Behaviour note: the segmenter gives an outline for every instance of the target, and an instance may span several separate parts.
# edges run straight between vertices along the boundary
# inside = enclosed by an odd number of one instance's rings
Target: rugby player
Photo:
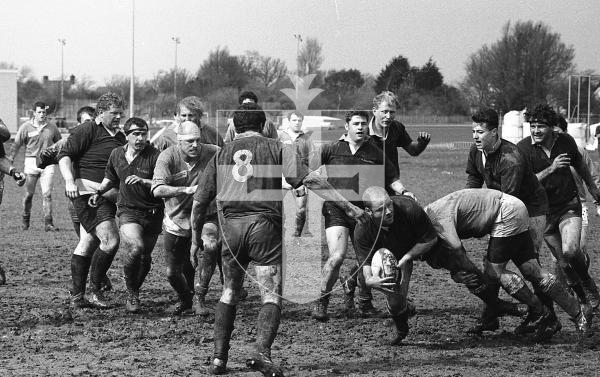
[[[600,201],[600,191],[593,180],[591,174],[582,157],[573,138],[565,133],[558,133],[553,129],[559,124],[556,112],[549,105],[538,105],[525,113],[525,120],[529,122],[531,135],[520,141],[518,145],[529,160],[534,172],[546,191],[549,203],[549,213],[545,230],[545,241],[564,273],[568,283],[575,292],[581,302],[588,302],[597,308],[600,303],[600,294],[593,278],[589,273],[586,258],[580,247],[582,220],[582,208],[576,184],[570,169],[571,165],[585,183],[590,193],[596,202]]]
[[[195,269],[190,262],[190,249],[192,245],[192,226],[190,220],[194,195],[201,174],[218,149],[216,145],[201,143],[203,133],[207,128],[200,129],[196,123],[186,120],[180,124],[177,133],[178,143],[162,151],[156,163],[151,190],[155,197],[164,199],[165,207],[163,223],[164,235],[164,246],[167,268],[167,279],[178,295],[179,300],[172,313],[173,315],[192,314],[194,310],[199,315],[208,315],[209,312],[205,305],[205,296],[208,290],[210,281],[216,265],[216,256],[220,247],[215,205],[211,206],[210,219],[200,230],[205,241],[204,258],[203,268],[196,294],[194,292]]]
[[[317,170],[322,164],[327,168],[328,180],[336,190],[351,189],[356,190],[356,197],[350,202],[362,208],[361,197],[362,190],[373,184],[372,179],[380,179],[388,189],[399,195],[410,195],[399,180],[396,169],[383,152],[367,134],[368,130],[368,113],[364,111],[352,110],[345,115],[345,125],[346,133],[338,141],[324,145],[314,155],[310,162],[311,170]],[[347,252],[348,239],[354,229],[355,221],[340,210],[337,204],[325,201],[323,205],[322,213],[325,221],[325,231],[330,255],[322,270],[321,297],[315,304],[311,316],[318,321],[324,321],[328,319],[327,310],[332,289],[339,275],[339,271]],[[361,274],[357,274],[359,290],[358,310],[363,315],[371,315],[377,313],[371,302],[372,296],[365,284]],[[353,298],[353,292],[349,292],[346,307],[347,311],[354,305]],[[358,179],[358,187],[348,187],[353,181],[353,176]],[[336,176],[331,176],[330,170],[337,170]],[[335,177],[342,173],[343,177]]]
[[[52,164],[40,170],[37,166],[36,159],[42,150],[62,139],[58,129],[55,125],[48,123],[46,118],[48,106],[42,102],[36,102],[33,106],[33,119],[22,124],[18,130],[8,158],[13,162],[22,146],[26,145],[24,165],[24,172],[27,176],[25,185],[26,191],[23,201],[22,230],[28,230],[30,226],[31,211],[33,198],[38,180],[42,191],[42,204],[44,216],[45,232],[59,230],[53,225],[52,206],[52,200],[53,180],[55,168]]]
[[[289,144],[295,147],[298,158],[303,159],[303,163],[308,164],[309,155],[314,152],[315,148],[310,136],[303,132],[302,128],[303,114],[297,111],[292,111],[287,116],[289,123],[288,128],[280,134],[279,139],[283,144]],[[294,190],[291,185],[287,184],[284,179],[282,183],[284,189],[289,189],[294,197],[296,206],[295,229],[292,237],[301,237],[303,232],[307,217],[308,193],[306,187],[302,185]],[[313,235],[307,229],[305,234],[309,237]]]
[[[472,135],[474,142],[470,149],[466,171],[467,175],[466,188],[481,188],[485,182],[486,188],[498,190],[516,197],[522,201],[527,207],[530,223],[529,228],[534,244],[536,253],[539,255],[542,245],[548,207],[547,197],[544,189],[533,172],[527,158],[516,145],[500,137],[498,127],[498,113],[490,108],[481,108],[472,115]],[[485,306],[480,319],[475,327],[470,330],[476,333],[484,331],[493,331],[499,328],[498,316],[489,307]],[[552,300],[541,292],[535,292],[553,314]],[[492,281],[489,282],[497,293],[501,287]],[[560,326],[560,321],[553,322]],[[490,267],[486,263],[486,268]]]
[[[26,179],[24,174],[20,172],[13,166],[11,161],[6,157],[4,146],[4,142],[8,141],[11,136],[10,132],[8,128],[0,118],[0,204],[2,203],[2,199],[4,188],[4,175],[7,174],[12,177],[17,181],[17,184],[22,185]],[[4,270],[0,264],[0,285],[4,285],[6,282],[6,276]]]
[[[580,247],[583,254],[589,271],[590,257],[587,251],[587,237],[589,224],[588,213],[588,209],[586,205],[587,199],[586,187],[581,177],[571,165],[570,169],[576,184],[579,198],[581,202],[582,210],[582,221],[580,241]],[[578,150],[581,155],[584,162],[590,172],[592,179],[596,184],[596,186],[600,187],[600,180],[598,175],[596,166],[586,149],[578,145]],[[567,133],[568,123],[562,115],[558,115],[558,124],[554,131],[561,133]],[[597,308],[598,306],[598,297],[590,296],[588,298],[592,307]],[[556,264],[557,269],[556,270],[557,275],[562,274],[562,269]]]
[[[515,305],[498,299],[496,293],[481,272],[467,256],[464,248],[449,248],[438,242],[437,234],[427,214],[414,200],[404,196],[389,196],[383,187],[370,187],[362,194],[366,212],[369,216],[369,221],[357,224],[354,233],[356,258],[369,287],[380,290],[386,295],[388,309],[396,326],[396,335],[392,338],[391,345],[398,345],[408,334],[408,322],[409,313],[407,296],[413,261],[420,259],[425,261],[435,269],[443,268],[449,271],[453,280],[465,284],[471,293],[486,302],[498,312],[509,314],[521,314]],[[372,271],[371,263],[374,251],[384,248],[392,252],[398,261],[402,261],[401,282],[388,277],[380,278],[377,273]]]
[[[97,114],[96,118],[77,127],[60,151],[57,157],[62,175],[65,181],[65,190],[67,197],[71,199],[81,225],[79,242],[74,251],[71,261],[72,288],[71,293],[71,304],[75,307],[86,307],[89,303],[98,308],[107,308],[111,305],[104,296],[101,289],[103,280],[119,247],[119,232],[115,221],[116,207],[116,190],[113,189],[103,194],[96,207],[89,206],[88,201],[91,195],[96,193],[104,177],[105,169],[112,150],[126,144],[126,137],[120,130],[120,123],[125,104],[123,99],[117,94],[109,92],[100,96],[97,102]],[[91,291],[87,301],[84,297],[88,270],[90,274]]]
[[[278,139],[278,133],[277,128],[271,120],[267,118],[267,119],[261,133],[266,137],[274,139]],[[239,105],[246,103],[251,103],[258,104],[258,98],[254,92],[250,91],[245,91],[239,94],[238,101]],[[225,135],[224,140],[226,143],[231,141],[236,137],[235,127],[233,123],[233,119],[228,119],[228,126]]]
[[[524,277],[538,290],[550,297],[571,317],[582,337],[590,335],[591,311],[589,306],[580,304],[552,274],[543,270],[539,264],[529,229],[529,220],[526,207],[520,200],[513,196],[494,189],[463,189],[450,194],[426,206],[425,211],[430,218],[441,242],[448,248],[456,250],[464,247],[461,240],[475,237],[480,238],[486,235],[490,236],[486,257],[490,267],[485,270],[487,278],[498,281],[506,292],[519,301],[529,306],[529,313],[519,328],[524,329],[530,325],[526,332],[535,330],[538,338],[547,339],[557,331],[556,318],[527,287],[521,277],[506,268],[507,263],[512,260]],[[399,260],[399,266],[412,257],[408,256]]]
[[[266,376],[283,376],[283,371],[271,361],[271,347],[277,333],[281,318],[282,292],[282,205],[281,174],[295,188],[303,184],[310,189],[324,189],[316,192],[340,206],[349,218],[359,218],[364,214],[362,210],[346,201],[331,186],[326,179],[315,173],[308,174],[300,159],[295,158],[293,148],[285,147],[278,141],[265,137],[260,133],[266,119],[264,112],[254,103],[241,104],[233,117],[237,136],[233,141],[225,145],[211,161],[199,182],[194,200],[196,209],[192,221],[200,230],[207,218],[207,211],[215,197],[218,204],[223,242],[222,257],[225,281],[221,298],[216,307],[214,330],[214,357],[211,368],[213,374],[226,374],[230,339],[236,315],[236,307],[246,271],[250,262],[255,265],[256,279],[259,284],[262,304],[258,315],[255,351],[247,361],[248,366],[261,372]],[[192,254],[192,259],[202,243],[199,232],[196,232],[196,249]]]
[[[128,312],[137,313],[140,309],[139,291],[151,267],[152,260],[151,253],[161,232],[164,209],[163,201],[154,197],[150,191],[154,169],[160,152],[148,143],[148,126],[145,120],[134,117],[127,120],[124,125],[123,130],[127,138],[127,143],[123,148],[117,147],[111,152],[106,169],[104,178],[97,192],[90,199],[90,205],[95,206],[103,194],[113,187],[118,187],[117,214],[119,220],[120,246],[126,253],[123,268],[127,291],[126,308]]]
[[[194,123],[201,129],[201,143],[206,144],[218,145],[220,148],[224,143],[222,137],[215,128],[207,124],[202,124],[201,119],[204,111],[202,102],[200,98],[196,96],[188,96],[178,102],[173,124],[165,127],[159,131],[151,139],[151,143],[160,151],[166,150],[165,149],[178,143],[177,135],[177,131],[179,124],[186,120]]]

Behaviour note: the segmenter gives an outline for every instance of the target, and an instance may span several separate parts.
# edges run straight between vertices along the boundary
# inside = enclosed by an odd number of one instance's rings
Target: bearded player
[[[247,361],[248,366],[270,377],[283,376],[283,371],[271,361],[271,347],[276,337],[281,318],[282,295],[282,202],[281,175],[295,188],[303,184],[310,189],[326,189],[318,193],[339,204],[348,215],[357,218],[364,214],[362,210],[346,201],[321,177],[314,173],[308,174],[307,170],[294,155],[295,151],[291,148],[283,148],[282,144],[261,134],[266,118],[265,114],[256,104],[248,103],[240,106],[233,116],[237,137],[223,147],[208,165],[199,182],[195,197],[193,222],[198,230],[205,223],[207,207],[216,197],[223,240],[222,257],[225,281],[222,295],[216,307],[214,330],[214,355],[211,374],[226,374],[230,339],[236,315],[236,307],[244,276],[250,262],[255,265],[256,277],[260,287],[262,305],[258,314],[256,340],[253,353]],[[196,248],[191,252],[193,261],[202,244],[199,232],[194,234]]]

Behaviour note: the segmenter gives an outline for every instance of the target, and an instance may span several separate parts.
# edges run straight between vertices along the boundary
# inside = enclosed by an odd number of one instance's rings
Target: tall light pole
[[[64,117],[64,63],[64,47],[66,43],[66,39],[62,38],[59,38],[58,41],[60,43],[61,47],[61,74],[60,95],[60,103],[61,113]]]
[[[296,81],[295,86],[296,94],[296,98],[298,98],[298,78],[300,74],[300,64],[299,59],[300,43],[302,42],[302,38],[300,34],[293,34],[293,35],[297,42],[296,51],[296,63],[297,67],[296,74]]]
[[[174,91],[175,103],[177,100],[177,47],[179,43],[180,45],[180,40],[178,36],[174,36],[171,38],[174,42],[174,47],[175,45],[174,54],[175,58],[174,63],[175,61],[174,68]]]
[[[132,0],[132,15],[131,38],[131,66],[130,89],[130,104],[129,109],[130,107],[129,116],[130,118],[134,116],[134,64],[135,58],[134,60],[135,42],[135,0]]]

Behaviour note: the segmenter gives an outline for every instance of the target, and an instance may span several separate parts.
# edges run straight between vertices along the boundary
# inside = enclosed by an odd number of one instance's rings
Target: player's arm
[[[567,153],[563,153],[555,157],[551,165],[545,169],[537,173],[536,172],[536,176],[540,182],[543,182],[548,176],[556,171],[561,168],[568,168],[571,163],[571,159]]]
[[[216,196],[216,155],[208,163],[199,180],[200,184],[195,193],[191,213],[192,243],[190,251],[190,262],[196,269],[197,263],[198,251],[203,250],[202,230],[204,226],[207,212],[210,205]]]
[[[573,162],[573,166],[585,183],[590,193],[594,198],[595,202],[600,202],[600,191],[593,177],[589,167],[586,163],[584,158],[581,154],[577,153],[578,155]],[[592,164],[592,170],[593,168],[593,162]]]
[[[402,127],[402,131],[400,136],[401,144],[406,151],[412,156],[417,156],[424,151],[431,140],[431,135],[427,132],[419,132],[419,134],[416,141],[412,141],[412,140],[406,131],[404,127]]]
[[[74,133],[69,136],[63,146],[60,150],[57,157],[59,168],[65,182],[65,193],[68,198],[73,199],[79,196],[79,191],[75,183],[73,165],[73,159],[76,159],[88,150],[94,138],[92,124],[85,124],[77,127]]]
[[[484,178],[479,171],[477,167],[478,160],[477,157],[477,148],[473,145],[471,148],[468,159],[466,171],[467,175],[466,188],[479,188],[483,187],[484,182]]]
[[[112,201],[113,198],[110,192],[113,188],[117,186],[110,178],[104,177],[100,185],[95,194],[92,195],[88,201],[89,205],[93,207],[97,206],[99,200],[101,196],[106,198]]]
[[[402,270],[405,265],[411,264],[411,267],[413,261],[421,258],[425,254],[433,248],[437,242],[437,236],[433,235],[431,238],[417,243],[405,254],[402,257],[398,262],[398,267]]]
[[[70,156],[64,156],[59,159],[59,168],[63,177],[65,181],[65,193],[68,198],[73,199],[79,196],[79,191],[75,183],[72,161]]]
[[[15,158],[18,154],[22,145],[26,143],[27,139],[27,136],[25,132],[25,128],[23,124],[16,133],[15,139],[10,148],[9,152],[6,157],[12,162],[13,162]]]
[[[162,152],[159,156],[154,171],[151,188],[152,194],[157,198],[170,198],[182,195],[191,195],[195,193],[197,185],[191,186],[171,186],[171,178],[172,174],[169,168],[168,156]]]
[[[291,185],[295,188],[298,188],[302,184],[308,189],[314,192],[326,201],[330,201],[346,213],[346,215],[360,222],[364,220],[366,216],[365,212],[357,206],[351,203],[343,196],[328,182],[327,178],[315,171],[309,173],[301,180],[301,184]],[[289,178],[286,179],[290,182]]]
[[[517,196],[520,192],[524,174],[524,169],[523,162],[516,161],[512,159],[505,158],[501,164],[500,170],[501,182],[501,191],[510,195]]]

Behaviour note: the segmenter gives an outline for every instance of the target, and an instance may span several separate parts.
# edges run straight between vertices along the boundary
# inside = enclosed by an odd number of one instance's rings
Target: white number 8
[[[247,179],[253,176],[253,167],[251,163],[253,157],[252,153],[248,150],[239,150],[235,152],[233,158],[235,165],[232,169],[233,178],[237,181],[242,183],[247,181]],[[239,171],[241,167],[245,167],[245,174],[241,175]],[[242,160],[242,156],[244,157]]]

